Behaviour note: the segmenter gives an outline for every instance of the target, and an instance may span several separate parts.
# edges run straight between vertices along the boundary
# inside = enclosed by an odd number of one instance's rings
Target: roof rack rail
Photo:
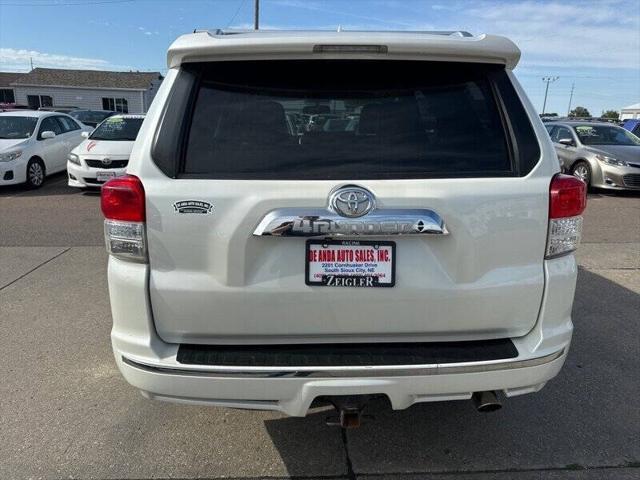
[[[461,30],[429,31],[392,30],[350,30],[340,27],[336,30],[274,30],[264,29],[260,30],[246,29],[194,29],[193,33],[200,33],[205,32],[213,36],[222,36],[242,34],[253,33],[283,33],[305,31],[324,32],[367,33],[400,33],[415,34],[436,35],[462,37],[474,37],[471,33]]]

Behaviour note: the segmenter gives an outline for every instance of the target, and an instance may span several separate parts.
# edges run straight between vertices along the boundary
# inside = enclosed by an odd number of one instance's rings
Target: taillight
[[[104,227],[106,248],[109,254],[122,259],[143,262],[147,261],[146,237],[145,228],[145,194],[143,185],[138,177],[131,175],[120,176],[109,181],[102,186],[101,197],[101,208],[105,218]]]
[[[575,251],[581,239],[583,219],[582,214],[586,207],[586,184],[575,177],[561,174],[557,174],[553,178],[550,185],[549,210],[549,222],[546,255],[546,259],[563,255]]]

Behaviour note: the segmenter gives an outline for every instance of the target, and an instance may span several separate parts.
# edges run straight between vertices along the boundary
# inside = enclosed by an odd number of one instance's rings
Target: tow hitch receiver
[[[359,427],[363,418],[373,418],[372,416],[362,414],[365,408],[372,396],[368,395],[357,395],[355,396],[335,396],[326,398],[333,406],[336,409],[337,415],[328,417],[326,421],[327,425],[332,426],[339,426],[344,429],[350,429]]]

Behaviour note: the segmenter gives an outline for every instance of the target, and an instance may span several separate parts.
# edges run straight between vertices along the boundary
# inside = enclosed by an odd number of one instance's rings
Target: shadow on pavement
[[[470,401],[418,404],[404,411],[392,411],[386,399],[374,400],[366,410],[376,418],[365,422],[359,429],[349,430],[344,438],[350,461],[356,474],[371,473],[449,472],[538,469],[547,468],[572,469],[594,466],[615,467],[601,478],[615,478],[615,468],[636,465],[640,458],[640,411],[638,407],[640,354],[640,295],[600,275],[580,269],[573,315],[575,330],[570,353],[562,372],[538,393],[503,400],[504,408],[496,413],[478,414]],[[303,473],[300,462],[316,463],[327,457],[315,432],[329,412],[312,413],[307,419],[288,418],[265,421],[266,428],[292,476]]]
[[[13,197],[17,196],[24,197],[35,197],[55,195],[63,195],[80,194],[83,190],[76,188],[69,187],[67,184],[67,176],[66,171],[47,176],[45,182],[41,188],[33,190],[26,189],[23,185],[15,185],[0,187],[0,197]]]
[[[615,190],[597,189],[591,188],[588,193],[588,198],[614,197],[619,197],[640,198],[640,190]]]

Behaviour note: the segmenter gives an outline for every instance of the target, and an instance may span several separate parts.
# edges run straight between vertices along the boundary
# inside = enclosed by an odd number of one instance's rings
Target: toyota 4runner
[[[275,410],[303,417],[315,399],[327,399],[341,408],[343,425],[348,425],[370,395],[386,396],[395,410],[420,402],[476,398],[480,410],[498,408],[497,391],[509,397],[537,391],[558,373],[566,357],[572,334],[571,312],[577,269],[573,253],[579,242],[586,199],[583,181],[560,173],[558,160],[544,126],[512,73],[521,54],[508,38],[459,32],[231,32],[198,31],[178,38],[168,51],[169,71],[141,127],[124,176],[108,181],[102,189],[115,358],[124,378],[150,398],[192,404]],[[303,128],[311,114],[333,121],[331,128]]]

